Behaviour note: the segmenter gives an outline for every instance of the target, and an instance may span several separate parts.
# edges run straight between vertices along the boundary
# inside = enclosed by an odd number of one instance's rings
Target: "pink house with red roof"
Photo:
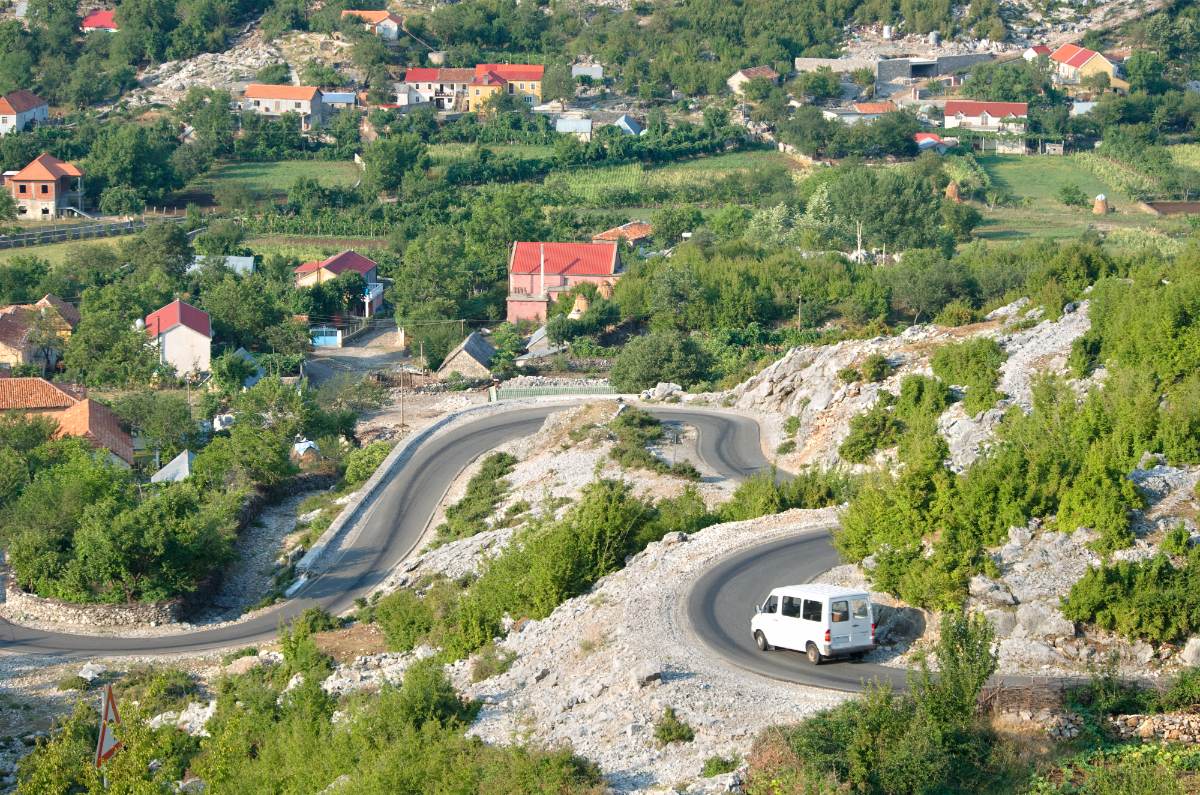
[[[92,11],[83,18],[80,27],[81,31],[85,33],[96,31],[115,32],[119,29],[115,20],[115,11],[111,9],[101,9]]]
[[[507,301],[507,321],[513,323],[524,320],[543,321],[548,317],[550,303],[576,285],[586,283],[612,286],[622,276],[618,242],[568,243],[537,242],[515,242],[509,259],[509,293]]]
[[[294,270],[295,284],[297,288],[311,287],[335,279],[343,273],[352,272],[360,274],[366,283],[366,291],[364,295],[364,316],[372,316],[383,306],[383,284],[379,282],[377,262],[349,249],[320,261],[312,261],[303,263]]]
[[[174,370],[177,375],[183,376],[199,374],[210,371],[211,343],[212,333],[209,313],[177,299],[145,317],[145,329],[159,350],[160,362]]]

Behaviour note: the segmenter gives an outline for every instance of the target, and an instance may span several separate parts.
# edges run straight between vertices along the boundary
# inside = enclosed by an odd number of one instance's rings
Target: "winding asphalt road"
[[[328,553],[317,575],[304,585],[295,597],[247,621],[184,633],[145,637],[93,636],[43,631],[0,621],[0,651],[88,656],[185,653],[245,645],[273,638],[280,624],[310,606],[319,606],[335,614],[352,608],[355,598],[365,595],[414,550],[451,483],[470,462],[506,441],[535,433],[547,416],[562,406],[545,405],[501,412],[435,435],[420,445],[390,482],[386,484],[345,539],[342,549]],[[655,408],[652,413],[660,418],[690,424],[698,430],[698,452],[707,465],[725,477],[741,479],[767,466],[759,443],[759,428],[753,420],[724,413],[694,409]],[[751,609],[757,595],[741,604],[741,593],[717,593],[711,613],[722,631],[731,631],[733,616]],[[758,578],[762,590],[780,582],[764,575]]]

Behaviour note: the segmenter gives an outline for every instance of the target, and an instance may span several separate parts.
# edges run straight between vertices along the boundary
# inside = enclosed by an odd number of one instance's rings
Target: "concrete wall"
[[[937,57],[932,69],[932,76],[944,75],[967,69],[977,63],[993,60],[994,55],[987,53],[951,55]],[[899,79],[912,78],[912,58],[894,58],[879,61],[877,69],[877,81],[882,82],[888,82]]]
[[[876,61],[863,58],[841,58],[837,59],[827,58],[806,58],[796,57],[794,61],[794,69],[798,72],[810,72],[815,71],[820,67],[829,67],[833,71],[840,74],[849,73],[862,68],[872,69],[873,73],[876,69]]]

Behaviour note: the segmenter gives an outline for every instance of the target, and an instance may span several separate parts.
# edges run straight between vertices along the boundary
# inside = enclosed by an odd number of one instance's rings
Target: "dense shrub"
[[[400,589],[380,599],[373,609],[374,621],[383,633],[391,651],[408,651],[415,647],[433,627],[434,617],[431,606],[409,589]]]
[[[994,339],[980,337],[962,342],[943,346],[937,349],[932,358],[931,363],[934,374],[948,384],[965,386],[967,390],[963,405],[968,415],[974,415],[991,407],[1001,396],[995,389],[1000,367],[1008,356]]]
[[[851,498],[857,486],[857,479],[841,470],[806,467],[793,477],[781,479],[776,471],[764,472],[747,479],[738,486],[731,498],[717,510],[720,521],[741,521],[775,513],[794,508],[819,508],[840,504]]]
[[[700,472],[689,462],[683,461],[665,462],[649,451],[646,446],[664,439],[665,432],[661,422],[648,413],[637,408],[628,408],[607,425],[617,439],[611,451],[612,458],[623,467],[645,469],[666,474],[671,474],[691,480],[700,480]]]
[[[696,736],[691,726],[678,717],[673,707],[666,707],[663,713],[656,722],[654,728],[654,736],[662,746],[677,742],[691,742]]]
[[[988,725],[978,717],[976,705],[980,689],[995,669],[996,662],[990,625],[981,617],[968,618],[959,613],[948,613],[943,619],[940,638],[934,653],[943,676],[934,678],[924,669],[914,675],[910,692],[901,694],[886,686],[872,685],[861,698],[818,713],[800,726],[771,729],[758,738],[751,759],[748,792],[757,795],[783,791],[849,791],[879,794],[969,792],[992,785],[1004,762]]]
[[[479,471],[469,480],[463,497],[445,509],[445,522],[437,527],[434,543],[438,545],[477,534],[487,528],[486,521],[495,511],[497,506],[507,493],[510,485],[505,478],[512,470],[517,462],[515,457],[506,453],[499,452],[490,454],[482,461]]]
[[[1167,556],[1161,554],[1144,561],[1119,561],[1090,569],[1073,586],[1062,607],[1063,614],[1069,619],[1088,622],[1131,638],[1142,638],[1156,642],[1170,642],[1184,639],[1200,630],[1200,548],[1192,548],[1182,566],[1176,567]]]
[[[391,451],[393,447],[393,443],[386,441],[378,441],[352,451],[345,458],[344,482],[349,486],[355,486],[364,482],[371,476]]]

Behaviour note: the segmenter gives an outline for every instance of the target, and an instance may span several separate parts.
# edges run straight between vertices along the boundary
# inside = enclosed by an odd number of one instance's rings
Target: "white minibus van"
[[[860,657],[876,647],[873,609],[867,592],[826,584],[805,584],[774,588],[761,605],[756,605],[756,613],[751,620],[752,635],[759,650],[766,651],[776,648],[789,649],[804,652],[812,664],[819,664],[826,658],[851,656]]]

